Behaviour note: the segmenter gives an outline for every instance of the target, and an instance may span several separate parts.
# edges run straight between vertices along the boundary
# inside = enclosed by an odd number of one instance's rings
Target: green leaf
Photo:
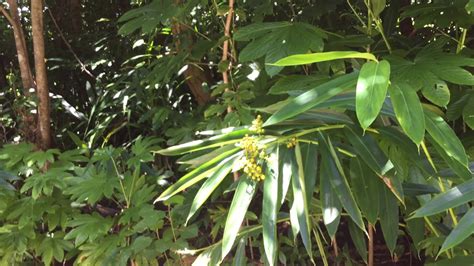
[[[239,242],[235,256],[233,261],[232,266],[245,266],[246,264],[246,257],[245,252],[246,240],[247,239],[243,238],[239,240]]]
[[[330,237],[334,238],[336,232],[340,221],[342,207],[336,192],[333,188],[331,184],[330,180],[332,176],[337,175],[337,173],[332,173],[330,164],[328,157],[322,157],[321,161],[320,172],[320,196],[322,211],[323,221]]]
[[[472,129],[474,130],[474,95],[471,95],[469,100],[465,106],[462,113],[464,122]]]
[[[431,143],[437,152],[441,157],[448,165],[451,171],[455,173],[455,175],[456,175],[464,180],[469,180],[472,178],[472,174],[468,166],[464,165],[460,162],[456,160],[446,152],[446,150],[437,143],[431,136],[427,136],[427,140]]]
[[[187,218],[186,224],[189,220],[201,206],[202,206],[212,193],[219,185],[229,173],[232,169],[235,157],[232,156],[221,163],[216,171],[202,184],[193,201]]]
[[[340,93],[353,88],[356,82],[357,73],[353,73],[338,77],[326,83],[319,85],[291,100],[264,123],[264,126],[272,125],[293,117],[315,107],[320,104]]]
[[[381,206],[380,211],[380,222],[383,234],[386,244],[392,255],[395,249],[398,236],[398,227],[399,211],[397,203],[397,199],[395,197],[388,188],[384,187],[380,191]]]
[[[81,245],[86,241],[94,242],[98,238],[106,235],[112,226],[113,222],[110,218],[106,218],[102,217],[97,213],[93,213],[92,215],[85,214],[77,216],[72,220],[67,223],[67,226],[74,228],[68,232],[64,238],[66,240],[74,239],[76,247]]]
[[[413,214],[411,218],[415,218],[433,215],[444,211],[448,209],[456,207],[474,200],[474,179],[472,179],[462,184],[452,188],[443,193],[436,196],[430,201],[425,204]]]
[[[317,174],[318,156],[317,145],[311,144],[304,143],[300,144],[301,150],[302,160],[303,158],[304,173],[306,193],[306,197],[309,203],[313,195],[317,180]]]
[[[279,191],[281,190],[280,185],[280,177],[278,171],[279,170],[278,163],[278,150],[270,154],[269,161],[266,168],[266,174],[264,182],[263,200],[262,207],[262,225],[263,241],[265,253],[268,261],[270,265],[275,265],[277,257],[278,243],[276,222],[278,211],[280,206]]]
[[[466,10],[469,14],[474,11],[474,0],[468,0],[470,1],[466,4],[465,8]]]
[[[310,64],[314,63],[334,60],[341,59],[350,59],[357,58],[370,60],[377,61],[374,55],[370,53],[363,53],[351,51],[334,51],[332,52],[324,52],[308,54],[301,54],[293,55],[283,58],[272,64],[276,66],[293,66]]]
[[[340,201],[340,202],[351,218],[361,229],[365,231],[365,226],[362,219],[362,216],[354,198],[352,191],[350,188],[342,166],[329,138],[324,137],[323,133],[319,133],[319,142],[321,146],[321,156],[326,158],[327,167],[332,174],[330,180],[331,184],[337,195]]]
[[[175,183],[166,189],[155,201],[155,202],[159,201],[163,201],[168,199],[178,193],[191,186],[195,184],[204,178],[212,174],[217,168],[215,164],[237,152],[241,148],[234,148],[219,155],[205,163],[188,173],[182,177]]]
[[[348,223],[349,231],[352,241],[353,242],[355,246],[357,251],[363,260],[363,261],[367,263],[367,246],[365,236],[363,232],[358,228],[356,224],[349,220]]]
[[[361,125],[364,130],[369,127],[376,118],[381,110],[386,97],[390,74],[390,64],[384,60],[379,62],[368,62],[363,65],[360,71],[356,89],[356,111],[357,117]]]
[[[239,180],[231,205],[229,209],[228,214],[225,225],[222,242],[222,253],[221,258],[224,259],[225,257],[231,250],[240,228],[248,208],[255,192],[257,183],[252,180],[246,175],[242,175]]]
[[[329,81],[329,77],[322,75],[312,75],[308,76],[304,75],[291,75],[289,76],[285,76],[279,79],[269,90],[269,94],[286,94],[298,92],[301,93],[306,91],[312,88],[325,82]]]
[[[295,154],[296,164],[293,164],[293,167],[297,167],[297,170],[293,169],[293,173],[297,173],[297,176],[293,176],[292,180],[292,184],[293,194],[294,199],[292,207],[295,211],[297,216],[302,240],[307,252],[312,260],[311,224],[311,220],[309,214],[309,209],[308,200],[306,196],[306,187],[304,173],[304,167],[301,152],[301,148],[298,142],[295,147]]]
[[[378,176],[364,163],[360,159],[356,158],[352,158],[350,164],[351,186],[353,190],[355,198],[361,210],[365,215],[369,223],[373,225],[376,223],[378,217],[380,206],[379,207],[380,201],[379,197],[380,191],[383,188]]]
[[[370,4],[373,15],[377,18],[378,18],[380,14],[385,8],[386,4],[386,0],[370,0]]]
[[[423,88],[422,91],[423,96],[431,102],[439,106],[444,107],[449,103],[450,99],[450,91],[447,85],[444,81],[438,81],[432,86],[428,86]]]
[[[282,70],[282,67],[268,64],[276,61],[280,59],[291,55],[304,53],[310,50],[315,51],[322,51],[324,45],[323,40],[327,35],[320,30],[309,24],[298,22],[294,23],[289,23],[278,25],[268,30],[258,30],[251,34],[245,34],[247,38],[253,39],[239,52],[239,61],[244,62],[258,59],[265,56],[265,71],[271,76],[273,76]],[[249,27],[254,28],[251,24]],[[246,28],[245,31],[249,32]]]
[[[406,83],[391,84],[389,88],[389,93],[398,122],[406,134],[412,139],[415,144],[419,145],[423,140],[425,132],[425,123],[423,109],[415,90],[415,89]]]
[[[468,161],[466,153],[464,148],[461,142],[449,125],[445,122],[443,118],[425,109],[425,114],[426,128],[428,132],[437,144],[441,146],[446,152],[449,156],[458,161],[463,165],[467,166]]]
[[[465,265],[472,265],[472,261],[474,261],[474,255],[470,255],[466,256],[457,256],[453,258],[439,260],[435,262],[427,263],[424,265],[429,266],[447,266],[460,265],[458,266]]]
[[[217,147],[223,146],[226,144],[234,143],[239,141],[241,137],[246,136],[244,135],[253,133],[249,128],[245,128],[240,130],[234,131],[220,135],[215,136],[205,139],[201,140],[197,140],[182,144],[170,147],[166,149],[158,150],[157,153],[167,156],[173,156],[196,151]]]
[[[385,155],[376,142],[373,137],[368,134],[362,135],[362,133],[357,132],[355,128],[348,126],[344,130],[345,135],[354,148],[356,153],[360,156],[360,159],[364,161],[372,170],[380,176],[385,174],[394,167],[389,159]]]
[[[474,208],[470,208],[468,212],[464,215],[454,229],[453,229],[444,242],[439,252],[439,254],[459,244],[464,240],[469,237],[474,233]]]

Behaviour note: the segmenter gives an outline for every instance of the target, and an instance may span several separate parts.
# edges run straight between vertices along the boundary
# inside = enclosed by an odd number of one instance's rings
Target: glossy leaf
[[[419,145],[423,140],[425,132],[425,126],[424,115],[422,107],[415,89],[411,87],[406,83],[398,83],[390,85],[389,90],[390,98],[392,102],[398,122],[406,134],[412,139],[415,144]]]
[[[272,125],[293,117],[317,106],[318,105],[340,93],[350,89],[355,85],[357,76],[356,72],[335,78],[327,83],[319,85],[312,89],[292,99],[284,106],[270,117],[264,124],[264,126]]]
[[[280,185],[280,177],[278,171],[279,170],[278,163],[278,150],[270,154],[269,162],[266,168],[266,173],[264,183],[263,196],[262,211],[263,241],[265,253],[268,261],[270,265],[275,265],[277,257],[278,243],[276,222],[278,211],[280,206],[279,191],[281,190]]]
[[[449,125],[445,122],[443,118],[429,111],[425,110],[425,114],[426,128],[428,132],[437,144],[441,146],[449,156],[458,161],[466,167],[468,162],[466,153],[464,148],[461,142]]]
[[[449,103],[450,99],[450,93],[449,89],[447,85],[444,81],[438,81],[432,86],[428,86],[423,88],[422,91],[423,96],[431,102],[439,106],[444,107]]]
[[[229,159],[223,161],[223,162],[217,170],[202,184],[193,201],[187,218],[186,224],[189,220],[195,213],[205,202],[213,192],[230,172],[232,168],[233,164],[233,160],[231,160],[236,158],[231,156]]]
[[[321,147],[321,155],[326,158],[327,167],[331,173],[330,181],[333,188],[336,192],[340,202],[351,218],[361,229],[365,231],[365,226],[362,219],[362,216],[354,198],[353,194],[350,188],[342,166],[329,138],[324,137],[323,133],[319,133],[319,139]]]
[[[311,259],[312,259],[312,253],[311,230],[311,220],[309,214],[308,200],[306,197],[306,187],[304,173],[305,175],[300,145],[297,143],[295,147],[295,157],[297,170],[292,170],[298,174],[292,178],[292,185],[294,201],[293,202],[292,209],[294,208],[296,212],[298,220],[300,230],[300,234],[304,245]]]
[[[201,140],[197,140],[182,144],[174,146],[164,149],[157,151],[157,153],[167,156],[173,156],[195,151],[212,148],[215,147],[222,146],[227,143],[234,143],[240,140],[239,139],[247,134],[251,134],[253,132],[249,129],[245,128],[240,130],[234,131],[220,135],[215,136],[205,139]]]
[[[356,89],[356,113],[360,124],[364,130],[369,127],[379,114],[386,97],[390,74],[390,64],[384,60],[379,62],[368,62],[363,65],[360,71]]]
[[[352,240],[355,246],[357,251],[363,260],[363,261],[367,263],[367,249],[366,238],[363,232],[358,228],[356,224],[351,221],[348,221],[349,232]]]
[[[224,152],[220,155],[196,168],[182,177],[175,183],[166,189],[155,201],[155,202],[159,201],[163,201],[168,199],[174,195],[195,184],[206,177],[213,173],[218,168],[214,166],[224,159],[228,157],[237,152],[240,148],[237,148]]]
[[[229,209],[228,214],[225,225],[222,241],[222,253],[221,255],[222,259],[229,253],[233,245],[243,221],[248,208],[255,192],[257,183],[252,180],[246,175],[242,175],[239,180],[231,205]]]
[[[353,190],[356,200],[362,212],[370,224],[375,225],[378,217],[380,200],[379,197],[381,188],[383,189],[382,184],[378,176],[364,163],[360,159],[356,158],[352,158],[350,164],[350,168],[351,186]]]
[[[468,212],[463,216],[459,222],[451,232],[446,239],[443,244],[439,252],[439,254],[459,244],[464,240],[469,237],[474,233],[474,208],[470,208]]]
[[[323,157],[321,161],[320,178],[320,196],[322,211],[323,221],[330,237],[333,238],[337,230],[340,220],[342,207],[336,192],[333,188],[330,181],[331,178],[334,174],[330,172],[329,162],[326,162],[330,158]]]
[[[351,127],[346,127],[344,132],[346,137],[353,146],[356,152],[365,163],[375,172],[379,175],[383,175],[393,168],[393,164],[388,159],[373,138],[373,137],[368,134],[362,135],[362,132],[357,132],[355,128]]]
[[[452,188],[443,193],[436,196],[432,200],[425,204],[413,214],[412,218],[414,218],[433,215],[444,211],[450,208],[453,208],[469,202],[474,200],[474,179],[472,179],[462,184]]]
[[[377,61],[374,55],[370,53],[364,53],[349,51],[337,51],[333,52],[326,52],[307,54],[303,54],[293,55],[280,59],[272,65],[279,66],[290,66],[303,65],[315,63],[340,59],[348,59],[357,58],[370,60]]]
[[[380,192],[381,205],[380,212],[380,222],[384,238],[387,246],[392,255],[395,249],[398,236],[398,227],[399,211],[397,203],[397,199],[395,197],[388,188],[383,188]]]

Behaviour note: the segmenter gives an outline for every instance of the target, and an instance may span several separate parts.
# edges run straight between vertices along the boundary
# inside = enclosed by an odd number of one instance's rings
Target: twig
[[[374,266],[374,240],[373,227],[369,222],[368,227],[368,266]]]
[[[15,26],[13,25],[15,24],[13,19],[4,8],[1,4],[0,7],[0,11],[5,17],[11,25],[11,26]]]
[[[234,9],[234,0],[229,0],[229,7],[224,28],[224,34],[226,38],[226,39],[223,44],[223,52],[221,60],[221,62],[224,62],[228,60],[229,47],[230,39],[230,31],[233,17]],[[231,62],[230,61],[229,65],[226,70],[223,71],[222,75],[224,84],[229,84],[229,74],[228,70],[229,70],[231,66]],[[229,113],[233,111],[231,106],[229,105],[227,108],[227,112]],[[226,91],[230,90],[226,87]]]
[[[81,68],[82,72],[83,71],[92,78],[95,79],[97,78],[89,71],[84,63],[83,63],[75,52],[70,44],[65,37],[57,22],[52,13],[50,8],[48,6],[47,8],[48,12],[50,17],[58,32],[61,38],[78,63],[80,64]]]

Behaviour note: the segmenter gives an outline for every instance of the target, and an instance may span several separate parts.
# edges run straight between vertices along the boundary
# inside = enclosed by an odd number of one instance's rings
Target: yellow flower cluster
[[[255,137],[246,135],[241,142],[241,146],[244,151],[245,159],[244,172],[255,181],[259,181],[264,180],[265,176],[263,173],[262,168],[257,162],[257,158],[265,158],[265,153],[263,150],[259,151],[258,143]]]
[[[258,134],[260,134],[264,133],[263,125],[263,121],[261,115],[258,115],[252,122],[252,127],[251,125],[250,130],[254,131]]]
[[[286,144],[287,148],[290,148],[288,149],[295,147],[297,143],[297,141],[296,137],[294,137],[290,139]]]

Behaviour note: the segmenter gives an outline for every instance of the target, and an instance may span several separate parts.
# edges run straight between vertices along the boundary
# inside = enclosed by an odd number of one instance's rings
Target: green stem
[[[464,28],[462,31],[461,38],[460,36],[460,41],[458,43],[456,53],[460,53],[464,47],[465,39],[466,41],[467,32],[467,28]]]

